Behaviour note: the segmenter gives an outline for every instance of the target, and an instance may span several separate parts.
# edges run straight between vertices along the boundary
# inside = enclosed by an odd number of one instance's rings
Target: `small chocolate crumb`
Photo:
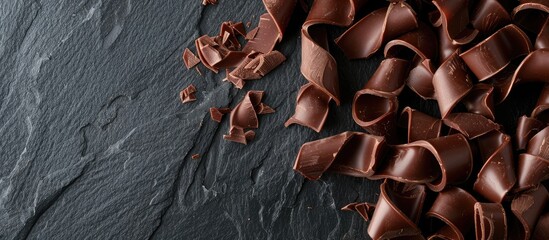
[[[189,102],[197,100],[194,94],[196,91],[195,85],[191,84],[186,88],[184,89],[180,92],[180,99],[182,103],[185,103]]]
[[[193,159],[197,159],[200,158],[200,155],[198,154],[194,154],[190,157]]]
[[[202,3],[202,5],[206,6],[207,5],[213,5],[217,4],[217,0],[203,0]]]
[[[186,48],[182,56],[184,63],[188,70],[189,69],[195,66],[199,63],[200,63],[200,59],[193,53],[187,48]]]
[[[231,109],[229,108],[218,108],[212,107],[208,110],[210,111],[210,115],[212,120],[217,122],[221,122],[222,118],[224,114],[230,113]]]

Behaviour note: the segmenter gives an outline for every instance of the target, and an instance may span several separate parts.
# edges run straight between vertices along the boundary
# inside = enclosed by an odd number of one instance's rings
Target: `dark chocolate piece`
[[[257,32],[254,37],[247,42],[242,51],[246,53],[250,53],[253,51],[263,53],[267,53],[273,50],[276,43],[278,42],[281,35],[278,31],[276,24],[271,15],[267,13],[260,16],[260,20]]]
[[[543,89],[538,98],[538,100],[534,109],[531,114],[531,118],[532,117],[536,118],[544,122],[549,123],[549,84],[545,84]]]
[[[481,115],[473,113],[450,113],[443,120],[444,124],[458,131],[469,139],[473,139],[478,137],[491,131],[499,129],[499,125],[495,123],[489,119]]]
[[[442,117],[445,118],[450,113],[457,103],[469,93],[473,86],[472,80],[468,73],[464,63],[458,55],[459,50],[448,57],[441,65],[433,75],[433,85],[436,93],[445,93],[443,94],[437,94],[436,98]]]
[[[207,5],[213,5],[217,4],[217,0],[203,0],[202,3],[202,5],[206,6]]]
[[[469,16],[469,11],[467,5],[468,0],[433,0],[433,3],[438,10],[431,15],[431,21],[435,27],[442,27],[442,30],[447,39],[451,40],[451,44],[458,45],[466,44],[472,41],[478,34],[478,30],[469,28],[468,25],[470,21]]]
[[[507,220],[505,213],[505,210],[501,204],[497,203],[483,203],[477,202],[474,206],[475,225],[476,239],[479,240],[503,240],[507,239],[507,233],[508,229]]]
[[[391,239],[395,238],[410,239],[424,239],[417,224],[421,215],[421,211],[426,196],[425,185],[405,184],[387,180],[380,186],[381,192],[378,201],[372,214],[369,222],[368,233],[372,239],[376,240],[381,239]]]
[[[182,57],[185,65],[187,69],[189,69],[195,66],[199,63],[200,63],[200,59],[193,54],[187,47],[184,52]]]
[[[540,49],[532,52],[523,60],[516,70],[513,76],[513,83],[522,82],[549,82],[549,67],[547,67],[547,59],[549,59],[549,49]]]
[[[391,138],[396,136],[396,117],[398,106],[397,96],[403,89],[407,75],[409,71],[409,62],[398,58],[390,58],[382,61],[376,71],[368,81],[362,90],[358,91],[355,95],[352,110],[353,118],[357,124],[372,134],[386,136],[392,141]]]
[[[369,14],[349,28],[346,32],[336,39],[336,43],[343,51],[349,59],[368,58],[373,54],[387,41],[395,38],[400,35],[410,31],[418,27],[415,13],[407,3],[403,2],[391,2],[388,7],[379,9]]]
[[[263,103],[260,103],[258,107],[258,114],[267,114],[274,113],[275,111],[274,109],[267,105]]]
[[[425,215],[432,218],[440,220],[444,225],[440,228],[435,230],[435,233],[428,239],[446,239],[465,240],[464,236],[474,227],[474,206],[476,202],[475,198],[463,189],[455,187],[449,187],[439,193],[430,209]]]
[[[223,115],[231,112],[231,109],[229,108],[217,108],[213,107],[209,109],[211,118],[212,120],[217,122],[221,122]]]
[[[533,49],[529,39],[525,33],[516,26],[511,24],[502,28],[486,39],[460,55],[463,60],[480,81],[485,80],[496,74],[502,70],[514,59],[527,54]]]
[[[300,88],[297,97],[296,106],[294,114],[283,124],[287,127],[292,124],[297,124],[308,127],[312,129],[317,132],[321,131],[327,116],[329,108],[329,103],[331,100],[330,96],[326,94],[312,83],[308,83]]]
[[[408,87],[422,98],[425,99],[435,99],[435,92],[433,84],[433,75],[435,71],[432,63],[430,59],[425,59],[420,63],[415,66],[410,72],[408,78],[406,82]]]
[[[188,102],[195,101],[196,99],[195,95],[196,91],[195,85],[191,84],[190,85],[181,91],[180,92],[179,96],[182,103],[186,103]]]
[[[247,33],[245,37],[246,40],[250,40],[254,38],[255,38],[255,36],[257,33],[259,29],[257,26],[256,28],[255,28]]]
[[[453,184],[465,181],[472,172],[472,155],[470,147],[465,137],[459,134],[414,142],[401,145],[387,145],[383,137],[355,132],[345,132],[338,135],[303,144],[295,162],[294,169],[308,179],[317,179],[328,170],[347,175],[372,179],[390,178],[397,181],[411,183],[426,183],[429,188],[434,191],[442,191],[447,184]]]
[[[549,0],[521,0],[519,5],[513,9],[512,16],[514,21],[522,28],[529,32],[538,33],[543,26],[544,22],[547,18],[549,11]]]
[[[191,159],[199,159],[200,158],[200,154],[193,154],[191,157]]]
[[[548,17],[545,22],[538,34],[535,43],[535,48],[538,49],[549,48],[549,17]]]
[[[544,180],[549,179],[549,127],[546,127],[534,135],[528,143],[526,153],[520,154],[518,162],[518,167],[517,171],[518,179],[517,189],[522,190],[535,187]]]
[[[473,88],[465,98],[463,98],[462,102],[466,107],[468,112],[479,114],[491,120],[495,120],[494,109],[494,88],[491,84],[479,83],[473,86]]]
[[[538,220],[533,234],[532,237],[533,240],[540,240],[549,239],[549,212],[546,212],[545,214],[538,218]]]
[[[401,114],[399,122],[401,126],[405,127],[407,130],[407,141],[408,143],[420,140],[426,140],[439,137],[441,133],[442,121],[429,115],[413,109],[409,107],[405,107]]]
[[[251,130],[245,131],[247,129],[253,129],[258,128],[259,124],[257,116],[261,105],[264,92],[262,91],[248,91],[242,101],[231,111],[230,116],[230,130],[228,135],[224,135],[223,138],[230,141],[246,144],[255,138],[255,132]]]
[[[370,203],[351,203],[341,208],[341,210],[346,211],[354,211],[360,214],[362,218],[366,221],[370,221],[371,217],[372,216],[376,206]]]
[[[513,215],[510,220],[510,224],[511,228],[509,232],[509,239],[523,239],[525,240],[530,239],[531,236],[537,221],[541,214],[549,199],[549,194],[546,188],[542,184],[540,186],[527,192],[525,192],[517,196],[512,200],[511,209]]]
[[[437,43],[437,37],[431,28],[422,22],[418,22],[418,27],[417,29],[404,34],[395,39],[388,42],[385,46],[384,52],[385,58],[390,58],[394,57],[405,58],[409,60],[413,60],[413,57],[418,56],[422,61],[428,59],[436,59],[437,55],[436,49],[438,48]],[[409,57],[409,51],[411,51],[415,54]]]
[[[517,149],[520,150],[526,149],[529,140],[536,134],[540,131],[547,126],[547,124],[538,120],[537,119],[525,116],[521,116],[518,121],[517,126],[516,133],[516,137]]]
[[[505,8],[500,4],[498,0],[480,0],[477,4],[473,13],[471,17],[471,23],[475,29],[477,29],[482,35],[487,36],[493,34],[495,31],[511,22],[511,18],[509,14]]]
[[[483,166],[477,175],[477,178],[473,186],[474,190],[488,200],[499,203],[506,199],[508,193],[512,189],[516,182],[514,166],[515,162],[512,150],[511,139],[509,136],[498,131],[493,131],[489,133],[481,136],[477,140],[479,151],[483,162]]]

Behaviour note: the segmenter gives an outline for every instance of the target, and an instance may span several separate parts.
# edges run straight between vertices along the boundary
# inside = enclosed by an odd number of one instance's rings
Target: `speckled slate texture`
[[[216,35],[222,21],[250,21],[255,28],[259,16],[265,11],[260,0],[219,0],[219,5],[203,7],[199,0],[163,0],[157,1],[115,0],[51,1],[13,0],[0,3],[0,239],[325,239],[365,239],[367,224],[356,214],[338,210],[351,201],[376,201],[379,182],[330,174],[317,181],[306,181],[291,169],[296,154],[302,143],[349,130],[360,130],[351,117],[350,109],[353,95],[372,74],[381,58],[379,53],[374,59],[348,62],[332,43],[341,78],[342,106],[332,105],[325,129],[319,134],[300,126],[283,127],[284,121],[293,114],[297,90],[306,82],[299,72],[300,54],[299,27],[306,16],[301,11],[295,14],[284,40],[276,47],[289,59],[263,79],[246,83],[245,89],[239,91],[221,80],[225,74],[214,75],[201,66],[203,77],[193,70],[186,70],[180,57],[186,46],[194,50],[194,39],[203,34]],[[266,90],[265,103],[276,109],[277,113],[261,116],[255,140],[246,146],[222,140],[222,135],[228,132],[228,116],[221,124],[211,121],[208,112],[209,107],[235,106],[248,90]],[[197,102],[180,104],[177,92],[191,83],[197,87]],[[413,106],[429,112],[433,105],[414,101]],[[341,33],[341,29],[334,29],[331,37]],[[201,154],[199,159],[191,159],[192,154]]]

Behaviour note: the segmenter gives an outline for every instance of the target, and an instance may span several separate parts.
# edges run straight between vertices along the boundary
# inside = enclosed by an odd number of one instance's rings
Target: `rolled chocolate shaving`
[[[534,135],[529,142],[525,153],[521,154],[519,157],[517,173],[518,177],[518,183],[517,190],[523,190],[537,186],[541,182],[549,178],[549,127],[546,127]]]
[[[478,30],[469,28],[468,25],[470,21],[469,16],[469,11],[467,6],[468,0],[433,0],[433,3],[438,10],[435,14],[431,16],[431,20],[434,26],[441,26],[443,32],[447,39],[450,39],[452,44],[457,45],[462,45],[470,42],[478,35]]]
[[[534,109],[531,114],[531,117],[538,119],[544,122],[549,123],[549,111],[546,110],[549,110],[549,84],[545,84],[543,89],[538,98],[538,100]]]
[[[418,27],[417,29],[404,34],[395,39],[390,41],[385,45],[384,52],[385,58],[389,58],[396,57],[403,58],[411,60],[417,55],[422,61],[428,59],[436,59],[437,55],[436,48],[437,50],[437,37],[434,33],[429,26],[422,22],[418,22]],[[408,56],[410,51],[415,54],[411,56]]]
[[[493,76],[505,68],[512,60],[531,52],[533,48],[528,37],[521,29],[514,25],[510,24],[502,28],[486,39],[460,55],[463,60],[480,81],[483,81]]]
[[[373,54],[387,41],[412,30],[418,27],[415,13],[407,3],[403,2],[391,2],[388,7],[382,8],[374,11],[363,18],[352,26],[345,32],[341,36],[336,39],[336,43],[342,50],[349,59],[368,58]],[[363,36],[369,36],[366,38]]]
[[[463,98],[462,102],[466,107],[468,112],[479,114],[491,120],[495,120],[494,109],[494,88],[491,84],[480,83],[474,85],[473,88],[465,98]]]
[[[540,49],[532,52],[523,60],[515,72],[513,76],[513,83],[522,82],[549,82],[549,69],[547,66],[546,61],[549,57],[549,49]]]
[[[257,30],[254,37],[247,42],[242,51],[246,53],[250,53],[253,51],[263,53],[267,53],[273,50],[280,37],[282,36],[277,27],[275,22],[272,17],[268,12],[260,16],[260,21]]]
[[[220,32],[218,36],[221,36],[222,38],[221,44],[225,46],[230,50],[235,51],[241,48],[241,45],[237,38],[237,34],[241,34],[235,30],[234,23],[230,22],[223,22],[220,28]]]
[[[517,149],[520,150],[526,149],[529,140],[536,134],[540,131],[547,126],[547,124],[538,120],[534,118],[525,116],[521,116],[518,121],[517,126],[516,133],[516,137]]]
[[[479,240],[497,240],[501,239],[503,240],[507,239],[507,230],[508,232],[507,219],[505,214],[505,210],[501,204],[497,203],[483,203],[477,202],[474,206],[475,225],[476,239]]]
[[[514,166],[514,159],[511,142],[511,138],[509,136],[498,131],[493,131],[485,135],[481,136],[477,139],[480,154],[483,161],[483,165],[481,169],[477,174],[477,178],[473,186],[473,189],[482,196],[492,202],[500,203],[506,199],[508,193],[512,189],[516,182]]]
[[[341,208],[341,210],[348,211],[354,211],[360,214],[361,217],[366,221],[370,221],[372,216],[375,209],[375,205],[370,203],[351,203]]]
[[[549,16],[545,21],[545,22],[538,34],[535,43],[535,48],[538,49],[549,48]]]
[[[191,84],[190,85],[181,91],[180,92],[180,99],[182,103],[186,103],[188,102],[195,101],[196,99],[195,95],[196,91],[195,85]]]
[[[258,114],[267,114],[274,113],[275,111],[274,109],[267,105],[263,103],[260,103],[258,107]]]
[[[425,59],[420,63],[415,66],[410,72],[407,80],[406,81],[408,87],[422,98],[425,99],[435,99],[435,93],[433,83],[432,81],[435,70],[432,63],[430,59]]]
[[[546,212],[545,214],[541,216],[538,220],[533,234],[532,237],[533,240],[539,240],[548,239],[549,237],[549,212]]]
[[[263,0],[263,3],[268,13],[271,17],[275,25],[278,30],[278,36],[277,40],[280,42],[281,41],[286,28],[291,18],[294,9],[297,2],[297,0],[289,0],[284,1],[278,0]]]
[[[429,115],[413,109],[409,107],[405,107],[402,112],[400,117],[399,124],[407,129],[407,141],[408,143],[420,140],[426,140],[439,137],[441,133],[442,121]]]
[[[189,69],[195,66],[199,63],[200,63],[200,59],[193,53],[187,48],[184,51],[182,58],[187,69]]]
[[[261,74],[259,75],[264,76],[277,67],[283,62],[286,60],[285,56],[281,53],[280,52],[275,50],[275,51],[270,52],[265,54],[261,54],[248,64],[249,65],[251,64],[255,66],[252,71],[255,73]],[[257,65],[256,63],[257,60]]]
[[[471,113],[450,113],[443,120],[444,124],[451,128],[455,129],[468,138],[473,139],[478,137],[491,131],[499,129],[499,125],[495,123],[489,119],[479,114]]]
[[[436,93],[445,93],[444,95],[438,94],[436,97],[442,118],[444,118],[450,113],[457,103],[469,93],[473,86],[472,82],[464,63],[458,55],[459,50],[456,50],[453,54],[449,56],[444,63],[442,63],[433,76],[433,85]]]
[[[259,105],[263,96],[263,91],[248,91],[243,100],[231,111],[230,118],[230,125],[233,127],[238,127],[243,129],[248,128],[258,128],[258,122],[257,113],[256,109]]]
[[[456,187],[449,187],[439,193],[429,211],[424,215],[441,221],[445,224],[440,229],[436,229],[435,232],[429,239],[446,239],[465,240],[464,236],[474,227],[474,206],[477,201],[474,197],[464,190]]]
[[[318,0],[313,3],[306,20],[302,27],[301,32],[302,45],[301,72],[309,82],[301,88],[297,96],[295,114],[286,121],[285,126],[296,123],[310,128],[318,132],[322,129],[324,123],[329,109],[329,102],[333,99],[338,106],[340,104],[339,95],[339,83],[336,62],[329,52],[327,42],[327,37],[324,29],[319,25],[326,24],[340,26],[346,26],[352,23],[357,8],[362,1],[354,0],[336,2],[325,0]]]
[[[472,153],[466,138],[459,134],[414,142],[401,145],[387,145],[383,137],[355,132],[345,132],[337,135],[303,144],[299,152],[293,169],[308,179],[316,180],[325,172],[329,170],[338,173],[358,177],[364,177],[371,179],[389,178],[397,181],[409,183],[426,183],[429,188],[434,191],[442,191],[447,184],[453,184],[465,181],[472,172]]]
[[[219,108],[211,107],[209,110],[211,119],[214,121],[219,122],[221,122],[223,115],[231,112],[231,109],[229,108]]]
[[[519,5],[513,9],[512,16],[515,22],[522,28],[526,30],[534,33],[538,33],[542,27],[547,16],[549,12],[549,0],[521,0]]]
[[[438,33],[439,45],[439,63],[442,63],[448,59],[453,53],[459,49],[460,49],[460,45],[456,44],[453,43],[452,39],[445,33],[444,29],[440,26],[436,29],[438,30],[437,35]]]
[[[393,239],[397,238],[404,239],[424,239],[417,225],[426,195],[425,186],[421,185],[404,184],[386,180],[380,187],[381,191],[378,201],[372,214],[368,228],[368,233],[372,239]]]
[[[479,30],[480,34],[485,36],[490,35],[500,28],[510,23],[511,22],[511,18],[509,14],[505,8],[501,4],[498,0],[480,0],[477,4],[471,18],[471,23],[475,29]]]
[[[249,130],[245,132],[242,128],[236,127],[231,127],[230,131],[229,129],[229,134],[223,136],[224,139],[230,141],[240,143],[246,145],[250,141],[252,141],[255,137],[255,132],[251,130]]]
[[[403,88],[409,69],[409,62],[398,58],[390,58],[382,61],[376,71],[365,85],[364,88],[356,93],[354,98],[352,111],[353,117],[356,123],[370,133],[377,135],[387,136],[389,140],[396,135],[396,113],[398,106],[397,96]]]
[[[510,224],[511,228],[509,234],[510,239],[523,239],[525,240],[530,239],[535,226],[538,219],[541,215],[544,208],[549,198],[549,194],[544,186],[541,185],[530,191],[522,193],[514,198],[511,203],[511,210],[513,214],[510,220]]]

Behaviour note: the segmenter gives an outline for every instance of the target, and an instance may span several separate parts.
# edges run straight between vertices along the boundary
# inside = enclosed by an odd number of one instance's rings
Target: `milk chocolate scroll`
[[[407,3],[403,1],[393,2],[387,7],[376,10],[366,16],[352,26],[336,40],[336,44],[342,49],[346,56],[350,59],[368,58],[378,50],[385,42],[414,29],[418,27],[415,13]]]
[[[321,25],[326,24],[340,26],[348,26],[353,22],[356,10],[362,1],[355,0],[343,1],[318,0],[313,3],[306,20],[301,29],[302,51],[301,73],[310,82],[301,88],[298,94],[295,112],[293,116],[285,122],[285,126],[296,123],[310,128],[318,132],[322,129],[329,109],[329,101],[334,100],[338,106],[340,102],[339,95],[339,83],[336,62],[329,52],[325,30]]]
[[[308,179],[317,180],[325,171],[330,171],[351,176],[375,179],[389,178],[399,182],[412,183],[425,183],[432,191],[442,191],[447,184],[455,184],[465,181],[472,172],[472,153],[466,138],[462,135],[458,134],[426,140],[422,140],[402,145],[388,145],[383,137],[356,132],[345,132],[338,135],[306,143],[302,145],[295,162],[294,169]]]

